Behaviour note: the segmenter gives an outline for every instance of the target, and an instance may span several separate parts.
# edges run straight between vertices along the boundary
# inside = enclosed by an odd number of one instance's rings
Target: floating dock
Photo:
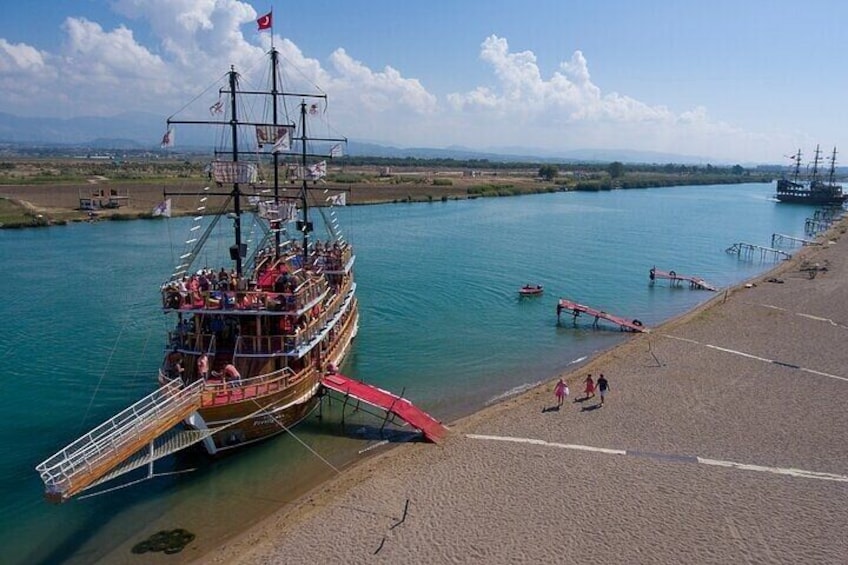
[[[673,270],[668,272],[659,270],[654,267],[652,267],[649,273],[650,280],[652,284],[656,279],[665,279],[671,281],[672,285],[685,281],[689,282],[690,288],[708,290],[714,292],[718,290],[717,288],[701,278],[687,275],[678,274]]]
[[[628,320],[563,298],[560,298],[557,305],[557,316],[558,322],[563,311],[570,312],[576,325],[576,318],[582,314],[586,314],[594,317],[593,327],[598,325],[599,320],[603,319],[618,325],[622,331],[645,332],[649,331],[638,319]]]

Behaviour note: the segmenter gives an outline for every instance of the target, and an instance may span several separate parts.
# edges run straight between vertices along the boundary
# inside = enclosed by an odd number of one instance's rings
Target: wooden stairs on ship
[[[440,443],[447,434],[447,428],[440,422],[419,408],[413,405],[410,401],[379,388],[356,380],[338,373],[332,373],[323,377],[321,382],[326,388],[356,399],[381,409],[392,415],[397,416],[422,432],[425,438],[435,443]]]
[[[168,432],[200,407],[203,382],[198,381],[182,389],[176,381],[163,386],[83,436],[40,464],[36,467],[45,485],[45,497],[52,502],[62,502],[90,487],[140,467],[203,439],[203,433],[180,432],[168,434]],[[154,448],[154,440],[166,435],[166,440]],[[140,451],[146,446],[150,447],[148,452]]]

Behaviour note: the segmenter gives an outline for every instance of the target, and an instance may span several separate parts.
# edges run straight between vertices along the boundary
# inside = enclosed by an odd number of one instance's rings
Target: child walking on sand
[[[569,396],[569,390],[567,384],[560,378],[557,383],[554,390],[557,400],[557,406],[558,408],[562,406],[565,398]]]
[[[590,373],[585,380],[585,395],[586,399],[591,398],[595,396],[595,384],[593,378]]]

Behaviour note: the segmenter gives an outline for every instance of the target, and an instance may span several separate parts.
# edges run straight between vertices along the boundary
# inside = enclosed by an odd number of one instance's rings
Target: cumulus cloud
[[[331,98],[335,125],[344,135],[406,145],[465,145],[483,149],[487,146],[520,145],[556,150],[583,147],[638,147],[646,149],[683,151],[713,143],[721,147],[744,138],[748,143],[754,138],[725,123],[713,120],[702,106],[675,113],[666,106],[648,104],[620,92],[605,92],[593,82],[586,56],[578,49],[546,75],[532,50],[512,52],[506,38],[490,35],[480,45],[479,60],[492,71],[490,83],[438,97],[419,78],[406,76],[397,68],[372,69],[342,47],[336,47],[325,61],[307,56],[291,40],[276,36],[274,43],[282,58],[288,87],[313,89],[319,85]],[[233,64],[247,83],[257,87],[265,71],[262,55],[270,48],[271,36],[255,29],[256,10],[241,0],[115,0],[109,5],[127,21],[110,30],[89,19],[71,16],[62,24],[63,44],[57,53],[47,53],[30,44],[12,44],[0,37],[0,81],[8,111],[22,115],[113,115],[130,109],[168,115],[206,87],[217,91],[215,83]]]
[[[445,99],[454,113],[453,119],[464,125],[456,129],[466,136],[460,143],[469,143],[471,139],[481,137],[481,124],[497,122],[500,141],[514,145],[519,143],[552,149],[567,149],[583,147],[611,148],[634,147],[659,151],[690,152],[697,154],[710,146],[721,148],[732,142],[743,146],[759,138],[723,122],[712,120],[703,106],[676,113],[663,105],[651,105],[619,92],[604,92],[592,80],[587,59],[582,51],[577,50],[548,77],[544,76],[532,51],[511,52],[506,39],[492,34],[481,43],[480,59],[491,67],[496,82],[469,91],[449,94]]]

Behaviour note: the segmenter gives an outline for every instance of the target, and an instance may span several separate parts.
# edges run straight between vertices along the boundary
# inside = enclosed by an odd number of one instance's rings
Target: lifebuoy
[[[644,325],[643,324],[640,320],[636,319],[635,318],[632,322],[633,325],[636,326],[640,327]]]

